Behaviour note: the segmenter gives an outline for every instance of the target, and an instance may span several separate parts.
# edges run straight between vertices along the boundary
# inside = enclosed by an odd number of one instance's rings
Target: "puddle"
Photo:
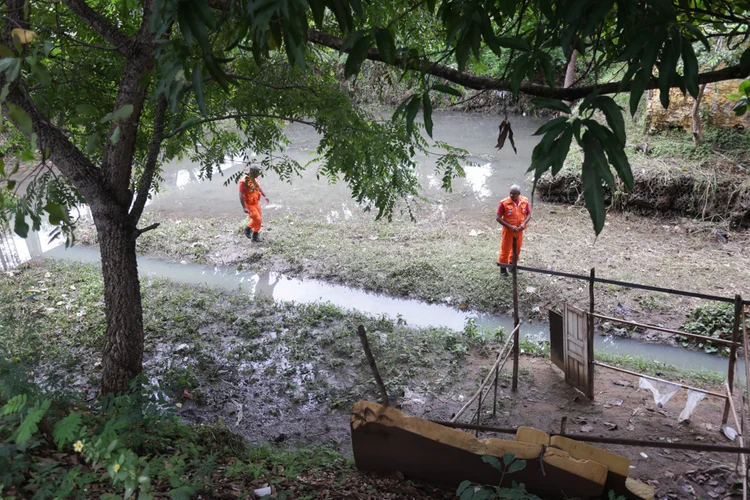
[[[512,331],[512,318],[457,310],[447,305],[431,304],[416,300],[395,298],[316,280],[292,278],[276,273],[257,274],[251,271],[240,271],[230,268],[183,264],[139,257],[138,262],[140,275],[166,279],[182,283],[210,286],[253,296],[266,296],[278,301],[291,301],[299,303],[327,302],[345,309],[352,309],[374,316],[386,316],[415,327],[442,327],[461,331],[469,320],[474,320],[478,327],[492,331],[501,327]],[[684,369],[696,370],[701,369],[725,373],[728,359],[698,351],[692,351],[668,345],[643,343],[628,339],[596,336],[595,341],[596,352],[639,357],[650,360],[655,360]],[[44,257],[92,263],[99,263],[99,250],[79,247],[66,248],[58,247],[43,253]],[[522,324],[521,337],[533,340],[549,340],[548,325],[541,323]]]

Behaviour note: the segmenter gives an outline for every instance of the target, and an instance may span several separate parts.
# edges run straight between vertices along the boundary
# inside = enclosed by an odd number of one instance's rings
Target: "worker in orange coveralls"
[[[249,216],[250,220],[244,230],[246,237],[250,239],[254,242],[260,242],[259,233],[262,223],[262,215],[259,201],[262,196],[268,204],[268,199],[260,187],[258,180],[261,172],[258,167],[253,166],[245,176],[240,180],[239,187],[239,197],[245,213]]]
[[[523,234],[531,217],[531,208],[528,199],[520,195],[521,189],[517,184],[510,187],[510,196],[501,201],[498,207],[496,218],[497,222],[503,226],[500,253],[498,259],[498,266],[505,264],[512,264],[513,254],[513,239],[516,238],[516,254],[520,255],[523,238]],[[503,267],[500,272],[505,277],[509,276],[507,269]]]

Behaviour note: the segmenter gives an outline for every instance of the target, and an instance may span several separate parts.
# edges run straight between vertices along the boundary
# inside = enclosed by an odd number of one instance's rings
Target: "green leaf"
[[[687,22],[682,25],[689,30],[697,39],[701,41],[707,51],[710,51],[711,49],[708,39],[702,31],[697,27],[691,23]]]
[[[695,98],[697,98],[699,91],[698,77],[699,69],[698,62],[691,43],[689,41],[685,40],[682,47],[682,52],[684,79],[685,86],[690,94]]]
[[[748,103],[745,99],[745,101],[741,101],[736,104],[733,109],[733,113],[734,112],[736,116],[742,116],[746,113],[748,105]]]
[[[462,96],[462,93],[456,89],[446,85],[440,84],[435,84],[430,88],[437,91],[455,96],[460,97]]]
[[[96,116],[99,114],[99,110],[94,106],[90,104],[80,104],[75,107],[76,111],[79,115],[90,117]]]
[[[472,486],[472,482],[467,480],[465,480],[461,482],[456,491],[456,495],[459,496],[468,488]]]
[[[425,127],[425,129],[429,136],[432,137],[433,129],[432,110],[432,106],[429,92],[425,92],[422,99],[423,105],[423,112]]]
[[[15,211],[14,232],[22,238],[27,238],[29,230],[29,225],[25,221],[24,212],[20,210]]]
[[[392,32],[386,28],[380,28],[375,31],[375,37],[380,54],[386,63],[391,63],[394,61],[396,54],[396,48]]]
[[[50,400],[44,400],[41,404],[37,404],[25,417],[17,429],[15,439],[16,443],[20,445],[26,443],[36,432],[38,428],[38,424],[46,413],[50,406]]]
[[[495,43],[500,46],[503,47],[527,52],[531,50],[530,45],[524,40],[520,38],[500,37],[495,37]]]
[[[563,166],[571,145],[573,134],[573,128],[571,125],[562,133],[558,139],[556,139],[551,148],[552,155],[551,162],[551,172],[553,176],[557,175]]]
[[[0,177],[5,177],[5,165],[4,160],[1,156],[0,158]]]
[[[55,444],[57,445],[59,450],[61,450],[65,444],[72,442],[79,436],[81,423],[81,415],[77,412],[72,412],[57,423],[55,426],[53,434]]]
[[[31,118],[23,109],[11,103],[7,103],[9,111],[9,117],[18,127],[24,135],[29,136],[33,133],[33,126]]]
[[[744,93],[746,96],[750,96],[750,80],[745,80],[739,84],[738,90],[740,93]]]
[[[507,453],[503,455],[503,464],[506,466],[510,465],[515,459],[515,455],[511,453]]]
[[[350,76],[355,75],[359,72],[361,65],[367,56],[371,41],[369,36],[364,36],[355,42],[353,47],[346,60],[344,71],[345,79],[348,79]]]
[[[17,414],[26,406],[28,398],[27,394],[19,394],[9,399],[7,403],[3,406],[1,414],[2,416],[13,415]]]
[[[471,500],[488,500],[495,497],[495,491],[492,489],[487,488],[489,487],[485,487],[480,490],[475,492]]]
[[[529,58],[529,54],[523,54],[515,60],[513,66],[513,70],[511,74],[511,90],[514,97],[517,96],[525,73],[526,73],[526,66],[528,62]]]
[[[118,143],[120,138],[120,126],[117,126],[109,138],[109,141],[114,145]]]
[[[207,112],[204,92],[202,71],[200,63],[196,63],[193,69],[192,78],[193,88],[195,93],[195,97],[200,111],[203,117],[208,117]]]
[[[557,130],[555,137],[562,131],[564,124],[568,121],[568,117],[558,117],[547,122],[540,127],[533,135],[536,136],[547,134],[551,130]]]
[[[414,121],[417,113],[419,109],[420,101],[419,96],[415,94],[411,99],[409,103],[406,107],[406,114],[407,130],[408,134],[411,134],[413,130]]]
[[[625,184],[628,191],[632,191],[634,184],[633,174],[626,154],[623,149],[607,148],[607,154],[609,161],[613,166],[621,179]]]
[[[582,168],[582,179],[584,199],[586,207],[589,213],[594,226],[595,234],[598,235],[603,228],[606,215],[606,211],[602,183],[602,179],[600,173],[603,168],[608,168],[601,146],[590,130],[584,133],[583,138],[584,160]]]
[[[625,147],[626,137],[625,124],[621,109],[611,97],[605,96],[598,96],[594,101],[594,105],[602,111],[605,116],[607,122],[621,146]]]
[[[505,471],[503,466],[500,462],[497,457],[485,455],[486,456],[482,456],[482,461],[489,464],[496,469],[501,471]]]
[[[69,216],[66,210],[60,205],[52,202],[48,202],[42,209],[49,214],[49,220],[50,224],[54,225],[58,225],[62,222],[66,222],[69,220]]]
[[[538,107],[556,110],[567,114],[571,114],[572,112],[569,106],[562,101],[557,99],[541,98],[535,98],[531,100],[533,104]]]
[[[101,144],[101,136],[97,133],[89,135],[86,145],[86,153],[89,154],[93,153]]]
[[[2,44],[0,44],[0,57],[5,58],[10,58],[14,57],[14,54],[12,50],[6,46]]]
[[[527,462],[524,460],[516,460],[511,464],[507,471],[507,473],[514,473],[522,470],[526,468]]]
[[[100,121],[100,123],[105,123],[111,121],[118,121],[130,117],[134,110],[133,104],[126,104],[117,110],[106,114]]]

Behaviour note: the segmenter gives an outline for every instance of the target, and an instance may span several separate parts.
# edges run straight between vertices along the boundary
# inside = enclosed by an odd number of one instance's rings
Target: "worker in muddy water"
[[[246,236],[254,242],[260,242],[259,234],[262,223],[262,214],[259,201],[262,195],[267,204],[269,201],[259,184],[258,178],[261,172],[260,168],[254,166],[249,169],[247,174],[241,178],[239,185],[239,198],[244,211],[250,219],[244,231]]]
[[[531,217],[531,209],[530,204],[527,198],[521,196],[521,188],[517,184],[510,187],[510,196],[502,200],[498,207],[496,217],[497,222],[503,226],[502,231],[502,236],[498,261],[498,266],[513,263],[513,239],[516,238],[516,249],[517,255],[520,255],[521,248],[523,240],[523,234]],[[505,277],[509,276],[507,268],[501,267],[501,274]]]

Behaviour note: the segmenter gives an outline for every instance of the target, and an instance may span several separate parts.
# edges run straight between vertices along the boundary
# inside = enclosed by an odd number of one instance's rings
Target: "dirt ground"
[[[650,391],[638,389],[638,380],[634,377],[598,367],[595,376],[595,400],[589,401],[582,394],[565,383],[563,373],[547,359],[521,356],[519,390],[514,395],[509,388],[509,365],[505,369],[505,384],[500,390],[497,414],[493,418],[491,400],[484,406],[482,424],[504,428],[512,428],[523,425],[537,428],[549,432],[560,432],[561,417],[567,416],[566,432],[573,435],[580,434],[613,438],[711,444],[732,444],[720,431],[724,402],[710,395],[700,402],[689,420],[679,424],[677,418],[685,406],[687,393],[684,389],[675,394],[663,408],[658,408]],[[738,476],[733,473],[736,455],[652,448],[593,444],[632,459],[630,476],[655,486],[656,498],[722,498],[736,492]],[[451,389],[449,393],[434,397],[424,396],[424,400],[399,401],[399,405],[405,413],[431,419],[448,419],[475,390],[478,384],[467,382]],[[474,357],[469,370],[478,370],[491,360]],[[460,420],[466,422],[472,417],[465,415]],[[506,435],[493,435],[500,438],[511,438]],[[469,376],[464,380],[473,381],[474,377]],[[479,438],[492,436],[481,433]]]

